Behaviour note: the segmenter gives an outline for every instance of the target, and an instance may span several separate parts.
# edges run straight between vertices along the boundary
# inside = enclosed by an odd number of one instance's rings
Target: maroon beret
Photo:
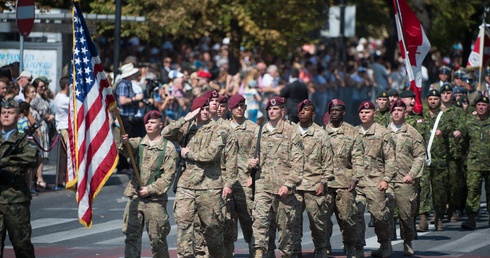
[[[266,105],[266,110],[271,106],[276,106],[283,105],[285,103],[285,99],[281,97],[277,96],[273,96],[275,97],[270,98]]]
[[[202,70],[197,72],[197,76],[203,78],[210,78],[212,77],[211,73]]]
[[[390,113],[392,113],[395,107],[402,107],[406,109],[406,105],[403,100],[398,99],[397,101],[393,102],[390,108]]]
[[[373,109],[374,111],[375,107],[374,105],[373,102],[369,101],[368,101],[363,101],[360,105],[358,109],[358,113],[359,112],[364,109]]]
[[[310,106],[314,105],[313,102],[307,99],[304,100],[298,104],[298,114],[304,106]]]
[[[191,108],[191,112],[199,108],[201,108],[205,106],[209,105],[209,99],[207,97],[201,96],[196,98],[195,98],[192,104]]]
[[[334,106],[343,106],[345,109],[345,104],[342,100],[338,99],[333,99],[329,102],[328,107],[328,112],[330,112],[330,109]]]
[[[206,99],[211,100],[213,98],[219,98],[220,95],[219,94],[216,90],[209,90],[205,92],[202,96],[208,98]]]
[[[243,103],[245,102],[245,98],[241,95],[240,94],[236,94],[232,96],[231,96],[229,100],[228,101],[228,105],[229,109],[232,109],[236,107],[241,103]]]
[[[161,113],[159,111],[155,110],[152,110],[148,112],[144,117],[144,124],[145,124],[149,121],[147,120],[154,119],[161,119],[162,117]]]
[[[220,95],[219,98],[219,103],[228,103],[228,98],[223,95]]]

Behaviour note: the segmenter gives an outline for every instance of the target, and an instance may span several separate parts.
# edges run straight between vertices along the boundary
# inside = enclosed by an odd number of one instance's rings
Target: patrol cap
[[[394,96],[398,97],[399,95],[399,94],[398,90],[394,89],[390,89],[387,93],[388,97],[393,96]]]
[[[219,98],[219,93],[215,90],[209,90],[205,92],[202,96],[208,98],[206,99],[211,100],[213,98]]]
[[[406,109],[406,105],[405,102],[399,99],[399,100],[396,101],[392,103],[390,109],[390,113],[392,113],[395,107],[402,107]]]
[[[447,83],[444,83],[441,87],[440,91],[441,93],[447,91],[451,91],[452,93],[453,89],[452,87],[451,84]]]
[[[148,112],[144,117],[144,124],[145,124],[149,121],[147,120],[154,119],[162,119],[162,115],[159,111],[155,110],[152,110]]]
[[[427,96],[427,98],[431,96],[441,97],[441,95],[439,91],[434,89],[432,90],[430,90]]]
[[[415,93],[413,91],[409,90],[406,90],[401,92],[399,97],[402,98],[406,98],[415,97]]]
[[[307,99],[304,100],[298,104],[298,114],[302,109],[303,107],[308,106],[314,106],[313,102]]]
[[[453,94],[464,94],[465,92],[463,88],[459,86],[457,86],[453,88]]]
[[[485,96],[480,96],[476,101],[475,103],[483,102],[488,104],[489,102],[490,104],[489,98]]]
[[[462,81],[471,85],[473,85],[473,78],[470,74],[466,74],[462,77]]]
[[[200,97],[195,98],[192,104],[191,108],[191,112],[199,108],[210,105],[209,104],[209,100],[208,98],[204,96],[200,96]]]
[[[245,103],[246,99],[241,95],[240,94],[236,94],[232,96],[231,96],[229,100],[228,101],[228,105],[229,109],[232,109],[236,107],[241,103]]]
[[[387,91],[383,90],[381,90],[377,92],[376,97],[377,98],[387,98],[388,96]]]
[[[8,99],[4,102],[2,103],[1,107],[6,109],[17,108],[19,107],[19,105],[17,101],[13,98],[10,98]]]
[[[466,73],[466,69],[462,68],[461,68],[455,72],[454,75],[454,79],[462,79],[462,78]]]
[[[281,97],[277,96],[273,96],[275,97],[270,98],[266,105],[266,110],[268,110],[270,106],[279,106],[284,104],[285,103],[285,99]]]
[[[450,75],[452,70],[452,69],[447,66],[443,66],[439,68],[439,74],[441,74]]]
[[[345,110],[345,105],[343,101],[339,99],[333,99],[329,102],[328,107],[328,112],[326,113],[330,112],[330,109],[335,106],[342,106]]]
[[[369,101],[363,101],[360,105],[358,109],[358,112],[361,112],[361,110],[366,109],[370,109],[374,110],[375,108],[375,104],[374,106],[373,102]]]
[[[228,103],[228,98],[223,95],[220,95],[219,98],[219,103]]]

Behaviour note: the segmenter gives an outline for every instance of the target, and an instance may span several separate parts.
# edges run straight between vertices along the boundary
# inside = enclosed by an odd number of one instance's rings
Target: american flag
[[[90,229],[92,222],[92,202],[114,170],[118,162],[116,145],[114,141],[112,132],[110,127],[108,109],[112,108],[116,103],[95,46],[92,40],[81,10],[77,0],[73,5],[72,13],[73,19],[72,87],[69,118],[69,135],[70,140],[68,153],[70,157],[68,162],[69,168],[67,188],[77,187],[76,196],[78,204],[78,215],[80,223]]]

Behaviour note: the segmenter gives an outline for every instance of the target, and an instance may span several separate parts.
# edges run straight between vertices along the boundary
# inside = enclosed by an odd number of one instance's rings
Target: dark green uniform
[[[376,111],[375,118],[375,122],[385,127],[386,128],[389,124],[391,121],[391,115],[388,108],[384,111],[381,111],[377,109]]]
[[[35,257],[34,248],[31,242],[30,203],[32,197],[26,179],[27,172],[29,168],[35,168],[38,163],[38,152],[35,144],[27,140],[23,140],[20,144],[17,150],[13,152],[10,156],[1,160],[0,164],[3,170],[15,177],[14,182],[10,183],[5,176],[0,179],[0,238],[1,244],[0,257],[3,257],[3,250],[7,231],[12,244],[16,257]],[[8,148],[24,135],[15,131],[6,139],[0,136],[0,157],[4,155]]]

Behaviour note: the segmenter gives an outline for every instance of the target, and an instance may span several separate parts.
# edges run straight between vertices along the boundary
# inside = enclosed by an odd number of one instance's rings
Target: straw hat
[[[125,78],[135,74],[139,71],[139,69],[134,67],[135,66],[131,63],[129,63],[124,65],[120,68],[121,74],[121,78]]]

